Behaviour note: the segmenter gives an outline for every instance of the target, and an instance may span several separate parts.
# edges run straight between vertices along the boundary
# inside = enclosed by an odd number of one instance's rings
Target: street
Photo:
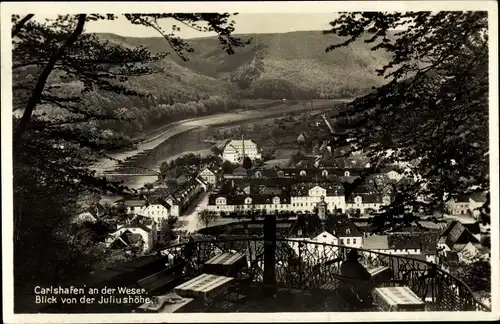
[[[208,200],[209,192],[204,192],[202,198],[198,202],[195,208],[188,213],[187,215],[179,217],[179,221],[182,225],[177,229],[181,231],[194,232],[198,230],[204,226],[198,222],[198,213],[205,209],[208,204]]]

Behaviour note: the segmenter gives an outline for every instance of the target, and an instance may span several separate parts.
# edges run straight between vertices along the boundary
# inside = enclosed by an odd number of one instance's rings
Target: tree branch
[[[30,20],[33,16],[34,18],[34,14],[28,14],[17,23],[12,30],[11,35],[13,39],[20,31],[24,26],[26,22]]]
[[[25,108],[24,112],[13,139],[14,145],[18,146],[22,140],[23,134],[24,134],[31,119],[33,112],[40,100],[48,78],[53,70],[56,63],[63,54],[65,50],[69,47],[76,41],[83,31],[83,29],[86,19],[86,14],[79,14],[77,24],[75,29],[73,32],[64,43],[51,57],[45,68],[41,74],[38,80],[35,88],[28,103]]]

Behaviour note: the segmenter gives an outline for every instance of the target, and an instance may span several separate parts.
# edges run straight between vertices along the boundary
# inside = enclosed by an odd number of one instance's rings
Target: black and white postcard
[[[1,37],[2,103],[2,225],[4,320],[8,323],[233,322],[336,322],[394,320],[466,321],[499,319],[498,32],[497,3],[490,1],[368,1],[250,2],[46,2],[2,3]]]

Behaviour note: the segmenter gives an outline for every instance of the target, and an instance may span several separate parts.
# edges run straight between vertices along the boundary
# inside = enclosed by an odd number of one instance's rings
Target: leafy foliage
[[[243,159],[243,163],[242,166],[246,169],[248,170],[252,168],[253,164],[251,159],[247,156]]]
[[[386,84],[373,88],[372,92],[357,99],[345,110],[334,116],[339,119],[343,119],[347,137],[352,139],[350,144],[353,151],[364,150],[369,153],[372,165],[377,166],[398,161],[410,163],[406,175],[418,179],[412,184],[398,190],[399,198],[391,211],[380,215],[378,225],[397,225],[398,221],[394,217],[409,219],[401,208],[413,207],[413,211],[425,208],[443,211],[447,199],[456,195],[489,190],[488,113],[488,25],[486,12],[458,12],[411,12],[401,13],[359,12],[343,13],[338,19],[331,23],[332,29],[324,33],[345,37],[343,41],[328,47],[327,52],[344,47],[369,34],[370,38],[365,40],[374,51],[382,50],[391,54],[391,60],[376,72],[387,80]],[[391,36],[391,30],[400,29]]]
[[[206,228],[207,227],[214,223],[217,218],[217,216],[215,213],[205,210],[202,211],[198,213],[198,218],[199,222],[203,224]]]
[[[114,20],[118,16],[93,14],[61,15],[54,19],[38,20],[31,14],[24,17],[12,16],[13,95],[14,163],[14,257],[16,298],[20,298],[26,290],[31,297],[33,285],[60,285],[92,269],[106,259],[108,252],[99,244],[106,230],[101,223],[76,227],[69,222],[73,216],[84,211],[81,202],[84,198],[108,191],[121,192],[126,189],[119,183],[110,182],[103,178],[96,178],[89,168],[98,156],[106,156],[105,151],[124,147],[129,141],[101,126],[114,122],[125,123],[135,117],[108,98],[126,98],[137,107],[143,107],[153,100],[150,93],[131,81],[167,72],[158,64],[168,53],[152,53],[144,47],[129,47],[82,32],[87,23],[98,20]],[[229,14],[180,14],[164,15],[144,14],[124,15],[130,22],[154,28],[159,19],[173,19],[191,27],[200,23],[208,25],[204,30],[216,32],[225,51],[232,54],[234,46],[242,46],[246,43],[230,35],[234,29]],[[184,41],[174,36],[177,28],[171,33],[159,32],[179,57],[191,51]]]
[[[486,261],[478,261],[467,265],[463,265],[459,270],[459,277],[475,292],[487,291],[491,291],[491,266],[490,262]]]

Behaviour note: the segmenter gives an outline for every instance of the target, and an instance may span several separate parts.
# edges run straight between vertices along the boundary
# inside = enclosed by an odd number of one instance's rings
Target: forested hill
[[[367,91],[373,86],[383,82],[382,78],[375,76],[374,69],[387,60],[383,52],[370,52],[369,45],[360,40],[348,47],[325,54],[325,47],[340,42],[338,37],[317,31],[305,31],[276,34],[239,35],[244,39],[253,38],[252,44],[236,50],[236,54],[230,56],[220,48],[218,38],[211,37],[188,40],[195,52],[187,54],[189,61],[183,61],[173,53],[154,64],[163,68],[161,73],[128,78],[127,84],[132,88],[152,95],[143,98],[108,92],[104,93],[98,91],[82,94],[83,104],[93,109],[108,112],[117,112],[130,118],[131,122],[115,121],[94,121],[92,125],[76,126],[103,132],[106,137],[123,136],[126,141],[139,137],[168,123],[188,118],[226,112],[241,108],[240,98],[283,99],[340,98],[353,97]],[[102,39],[128,47],[146,46],[151,52],[171,52],[169,45],[163,37],[143,38],[122,37],[112,34],[98,34]],[[47,83],[58,88],[61,95],[75,95],[81,92],[82,84],[64,77],[59,71],[53,71]],[[27,69],[16,69],[14,80],[36,79],[38,72]],[[34,115],[61,113],[59,108],[49,105],[38,105]],[[16,92],[14,109],[23,109],[27,98]]]
[[[161,63],[176,67],[168,72],[175,78],[189,73],[193,82],[203,82],[221,91],[225,88],[231,88],[231,91],[238,90],[238,95],[249,98],[258,98],[279,99],[285,97],[294,99],[351,97],[365,92],[384,81],[373,72],[389,59],[383,51],[372,52],[363,40],[358,40],[346,48],[342,48],[326,54],[324,49],[329,45],[338,43],[342,40],[337,35],[325,35],[320,31],[301,31],[287,33],[265,34],[247,34],[238,36],[244,39],[252,38],[252,43],[244,48],[237,49],[235,55],[227,55],[219,46],[219,41],[214,37],[190,39],[189,42],[195,52],[188,55],[189,61],[184,62],[173,53]],[[155,52],[170,52],[169,44],[161,37],[139,38],[123,37],[112,34],[100,34],[101,37],[129,46],[143,45]],[[182,67],[189,69],[183,71]],[[177,87],[173,84],[169,86]]]

